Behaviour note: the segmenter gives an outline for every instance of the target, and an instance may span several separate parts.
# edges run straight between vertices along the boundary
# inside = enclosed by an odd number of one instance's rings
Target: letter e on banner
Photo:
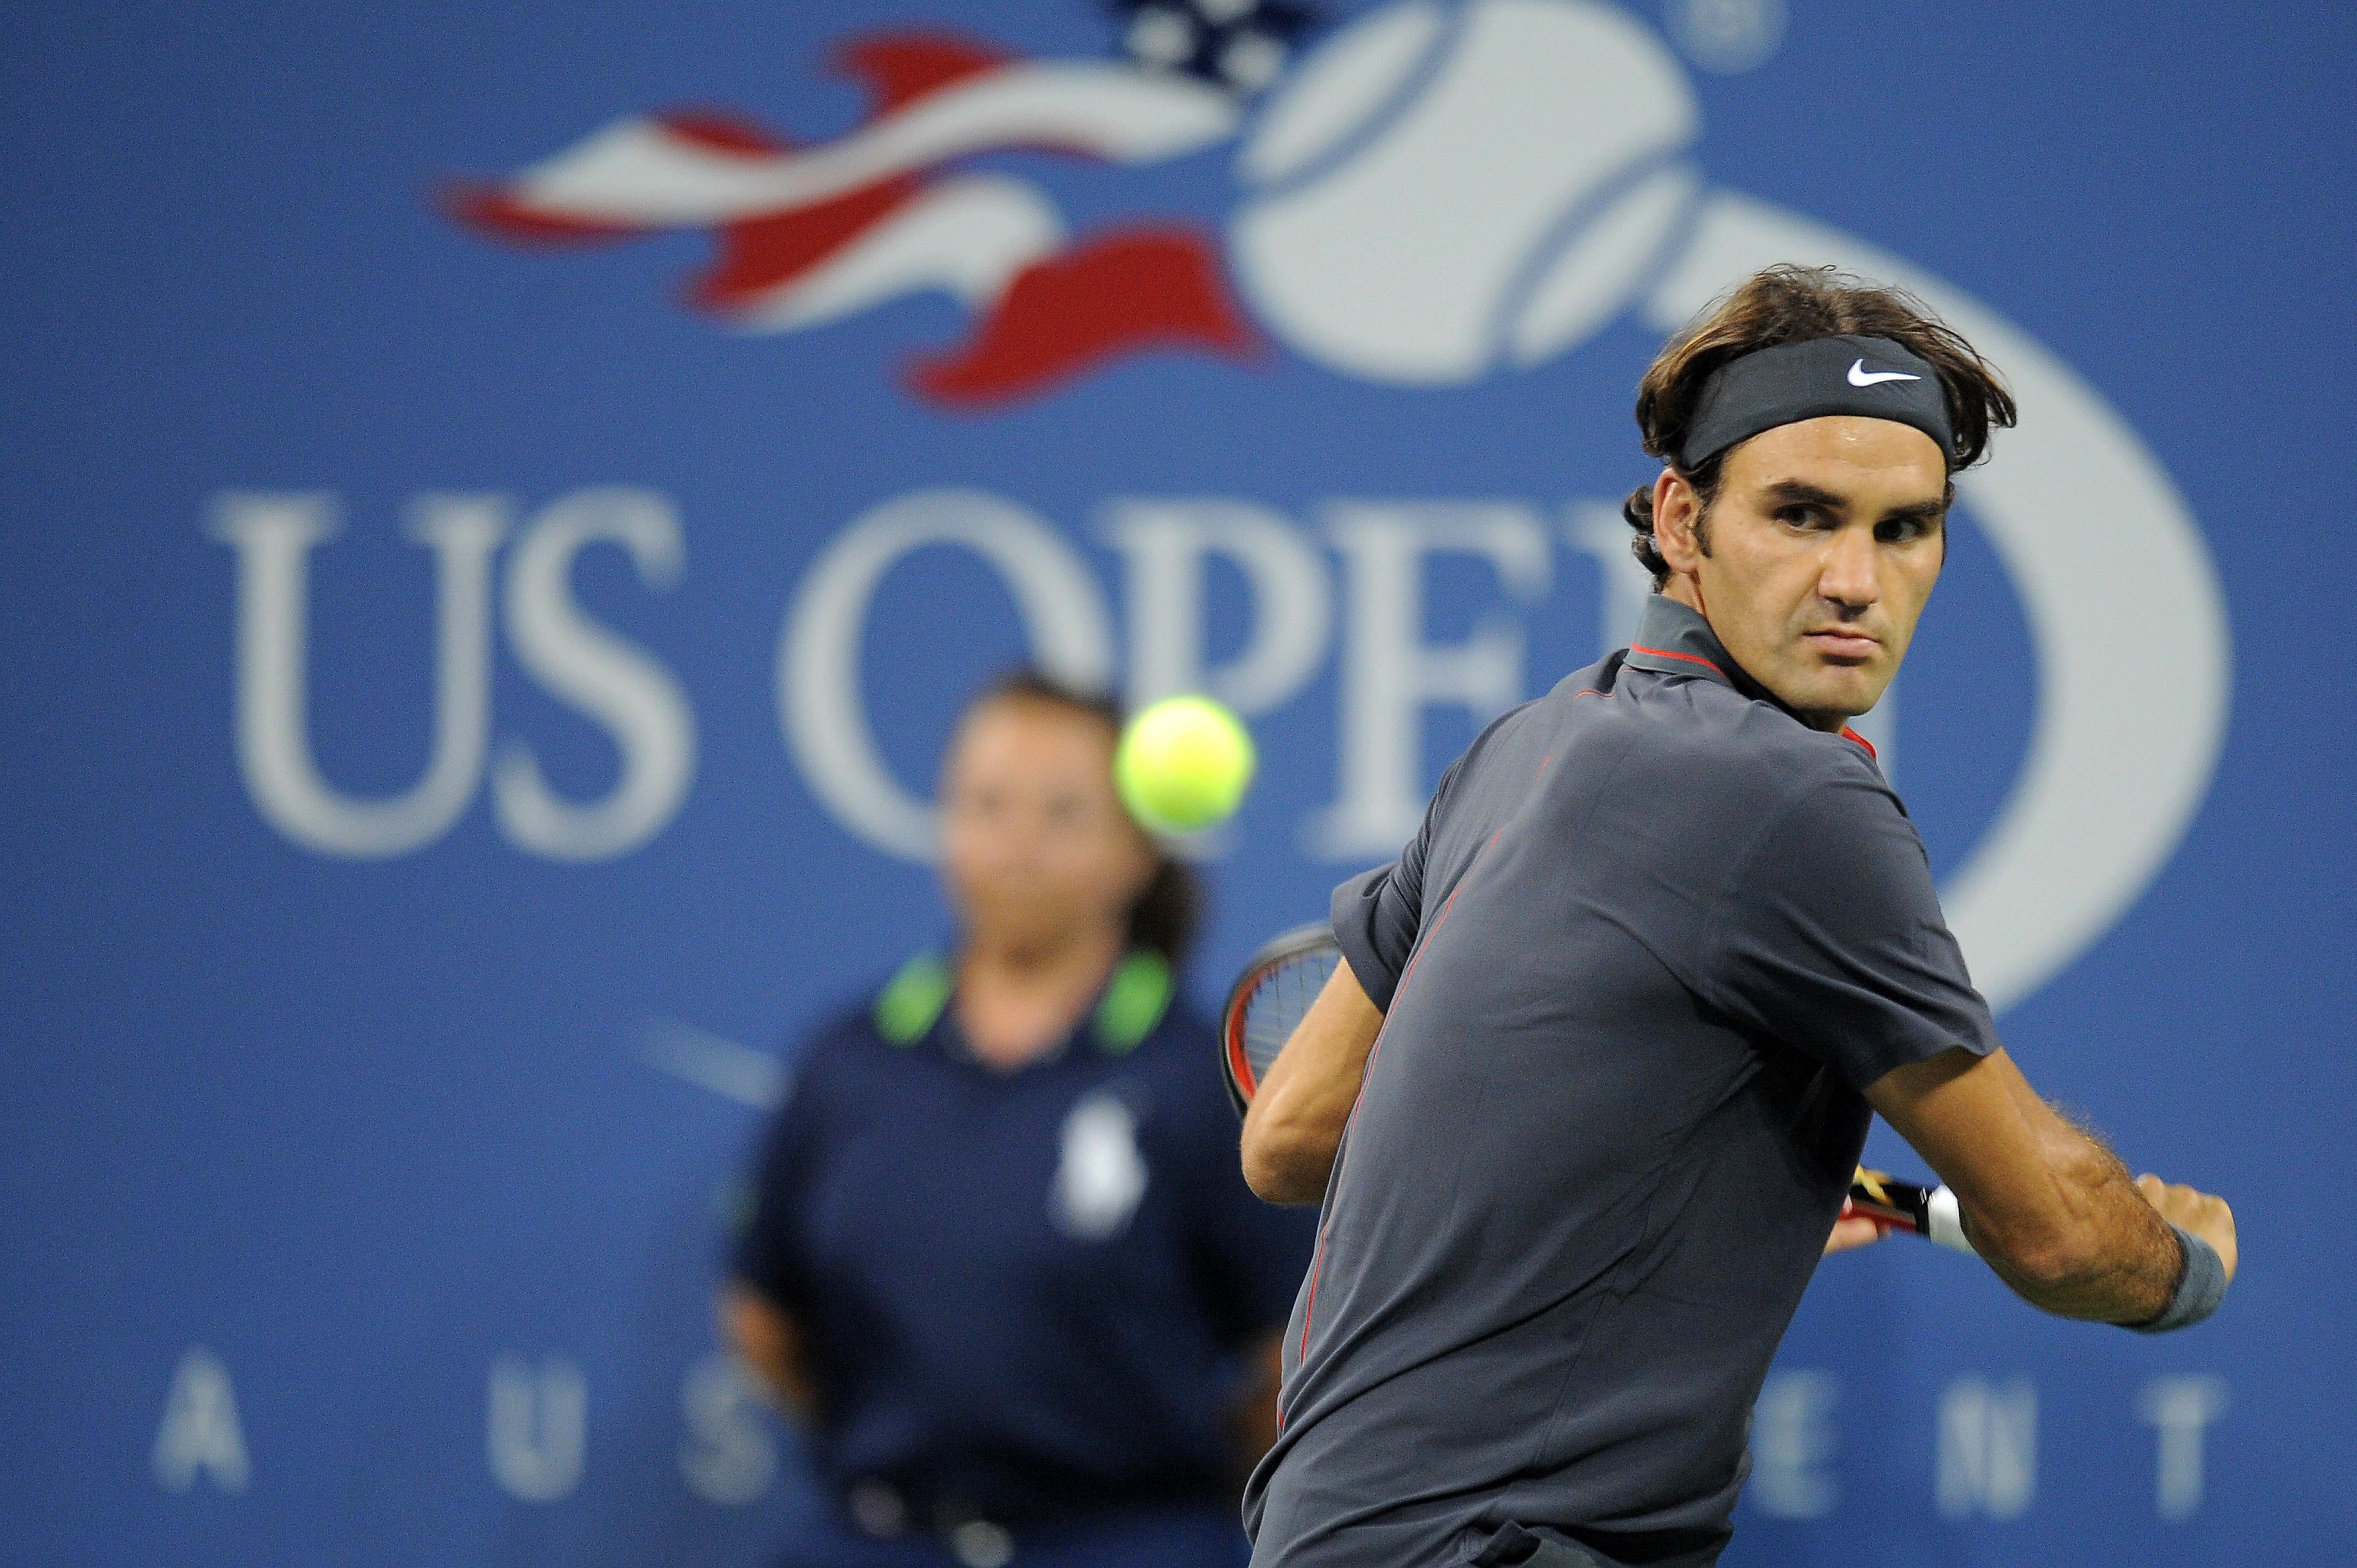
[[[1831,1513],[1838,1502],[1838,1487],[1827,1466],[1836,1446],[1830,1414],[1837,1398],[1838,1383],[1832,1374],[1819,1369],[1779,1372],[1768,1379],[1755,1406],[1749,1443],[1753,1462],[1748,1495],[1759,1510],[1771,1518],[1802,1520],[1820,1518]]]
[[[1460,643],[1437,647],[1424,641],[1425,563],[1435,554],[1466,554],[1487,562],[1512,597],[1526,606],[1544,598],[1553,578],[1549,538],[1536,517],[1520,505],[1472,502],[1356,502],[1335,507],[1329,534],[1344,558],[1351,590],[1341,657],[1340,798],[1310,825],[1313,852],[1332,861],[1393,854],[1417,828],[1430,788],[1423,771],[1422,711],[1436,704],[1459,705],[1483,725],[1523,698],[1525,644],[1520,621],[1502,615],[1485,616],[1472,637]]]

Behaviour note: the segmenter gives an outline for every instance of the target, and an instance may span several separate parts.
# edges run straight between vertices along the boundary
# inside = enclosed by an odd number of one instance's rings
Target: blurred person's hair
[[[1153,834],[1138,827],[1152,847],[1156,864],[1153,875],[1129,912],[1129,945],[1155,951],[1175,971],[1182,966],[1200,928],[1203,912],[1202,885],[1191,866],[1169,854]],[[1126,719],[1123,707],[1112,695],[1066,683],[1037,669],[1015,669],[990,682],[965,707],[969,714],[998,702],[1036,702],[1063,708],[1102,723],[1117,745]]]

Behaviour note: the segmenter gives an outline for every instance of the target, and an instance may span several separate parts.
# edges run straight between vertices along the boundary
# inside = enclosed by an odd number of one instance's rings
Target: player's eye
[[[1926,537],[1932,530],[1932,521],[1921,515],[1884,520],[1877,524],[1876,534],[1878,541],[1885,543],[1898,543],[1910,542]]]
[[[1822,507],[1806,503],[1792,503],[1778,509],[1775,514],[1777,520],[1795,528],[1809,529],[1825,526],[1829,519]]]

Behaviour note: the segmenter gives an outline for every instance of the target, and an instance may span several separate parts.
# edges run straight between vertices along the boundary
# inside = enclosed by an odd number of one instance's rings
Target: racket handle
[[[1929,1193],[1925,1204],[1925,1237],[1936,1244],[1967,1253],[1977,1253],[1963,1229],[1959,1201],[1952,1189],[1943,1184]]]
[[[1867,1217],[1888,1228],[1908,1230],[1943,1247],[1969,1253],[1977,1253],[1964,1231],[1959,1201],[1953,1190],[1943,1185],[1928,1189],[1860,1166],[1857,1172],[1842,1214]]]

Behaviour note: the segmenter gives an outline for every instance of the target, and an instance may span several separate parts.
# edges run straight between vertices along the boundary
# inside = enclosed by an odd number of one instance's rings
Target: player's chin
[[[1803,705],[1817,712],[1837,713],[1852,718],[1867,712],[1880,700],[1889,682],[1889,673],[1879,660],[1869,662],[1837,661],[1821,658],[1813,660],[1805,681],[1810,700]]]

